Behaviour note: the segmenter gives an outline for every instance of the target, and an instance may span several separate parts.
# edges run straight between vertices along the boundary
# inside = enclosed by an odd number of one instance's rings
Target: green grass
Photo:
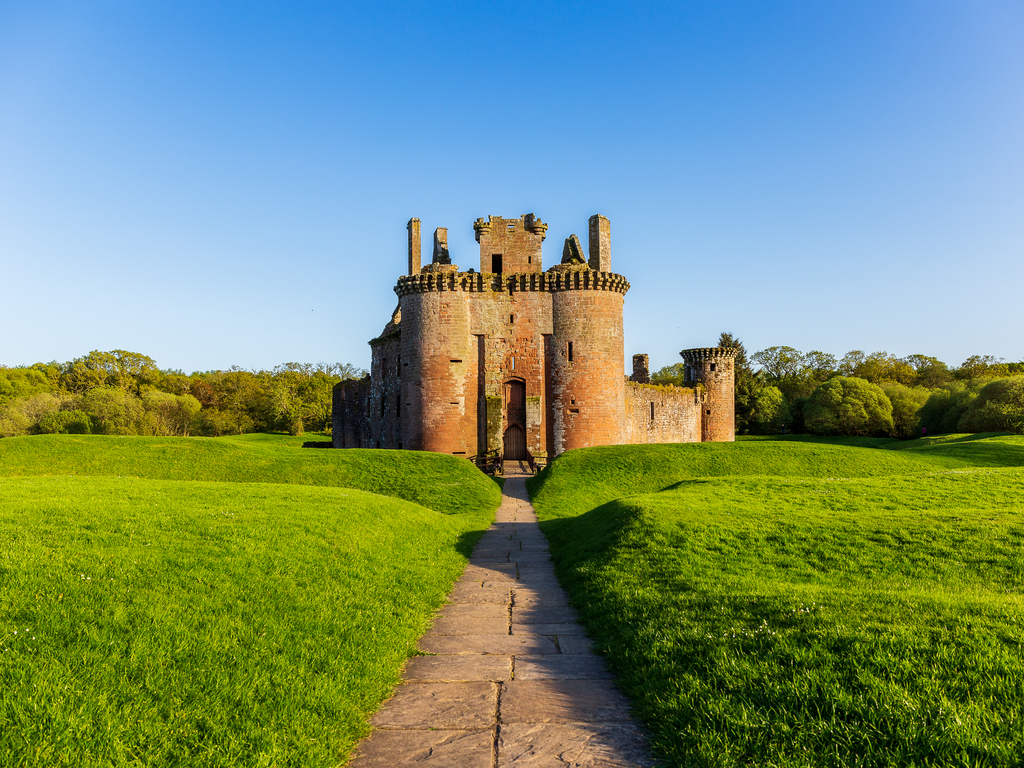
[[[653,734],[656,751],[671,765],[872,765],[1021,765],[1024,752],[1024,477],[1021,437],[991,436],[855,446],[791,440],[756,440],[730,444],[592,449],[565,454],[532,483],[533,499],[572,601]]]
[[[269,483],[351,487],[408,500],[444,513],[456,513],[478,505],[494,507],[501,501],[494,484],[466,461],[439,454],[413,451],[301,449],[303,439],[280,435],[253,434],[236,437],[203,438],[46,435],[0,440],[0,476],[52,475],[100,475],[172,480]]]
[[[458,458],[404,452],[304,450],[288,438],[248,437],[232,441],[58,436],[0,440],[0,727],[0,765],[13,766],[203,765],[208,766],[332,766],[344,763],[355,741],[367,732],[366,720],[397,682],[399,669],[463,567],[466,553],[492,518],[500,495],[495,483]],[[353,487],[383,488],[393,476],[419,476],[424,490],[411,491],[412,479],[399,484],[394,495],[420,495],[435,508]],[[232,461],[250,482],[230,482]]]

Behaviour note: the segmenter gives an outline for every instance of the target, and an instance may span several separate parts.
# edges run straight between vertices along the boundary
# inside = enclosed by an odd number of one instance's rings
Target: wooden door
[[[526,439],[525,431],[518,424],[512,424],[506,430],[504,436],[504,454],[503,458],[506,460],[526,460],[527,456]]]

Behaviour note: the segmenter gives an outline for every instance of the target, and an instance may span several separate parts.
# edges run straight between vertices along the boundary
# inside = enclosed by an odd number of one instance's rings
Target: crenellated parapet
[[[708,360],[716,360],[734,359],[738,350],[735,348],[712,347],[710,348],[694,348],[683,350],[679,353],[686,363],[695,364]]]
[[[412,294],[436,292],[500,293],[509,292],[555,292],[575,290],[616,292],[623,295],[630,289],[630,284],[623,276],[614,273],[589,270],[584,267],[566,270],[554,267],[547,272],[516,273],[512,274],[464,272],[429,272],[425,270],[419,274],[400,277],[394,289],[399,297]]]

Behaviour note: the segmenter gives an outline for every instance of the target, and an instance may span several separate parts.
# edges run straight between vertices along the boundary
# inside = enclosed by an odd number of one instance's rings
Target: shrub
[[[983,387],[960,418],[958,425],[959,431],[978,432],[996,431],[1024,433],[1024,377],[993,380]]]
[[[38,423],[38,432],[42,434],[91,434],[91,422],[88,414],[80,410],[54,411],[44,416]]]
[[[969,381],[954,381],[933,392],[918,411],[918,429],[926,429],[928,433],[948,433],[957,431],[962,417],[966,414],[977,394],[987,381],[976,379]]]
[[[830,379],[819,386],[810,397],[805,413],[806,426],[813,434],[832,435],[888,435],[893,429],[893,407],[888,398],[879,386],[857,377],[837,377]]]

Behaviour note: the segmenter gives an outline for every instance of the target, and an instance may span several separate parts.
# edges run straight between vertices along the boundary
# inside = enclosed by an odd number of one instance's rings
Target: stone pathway
[[[626,699],[614,686],[602,659],[591,652],[591,647],[555,576],[546,541],[528,499],[524,475],[508,473],[495,523],[481,538],[466,569],[419,648],[430,655],[414,657],[407,664],[402,685],[371,721],[375,732],[358,746],[352,768],[407,766],[456,766],[460,768],[505,768],[510,766],[596,768],[642,768],[653,765],[640,728],[632,719]]]

